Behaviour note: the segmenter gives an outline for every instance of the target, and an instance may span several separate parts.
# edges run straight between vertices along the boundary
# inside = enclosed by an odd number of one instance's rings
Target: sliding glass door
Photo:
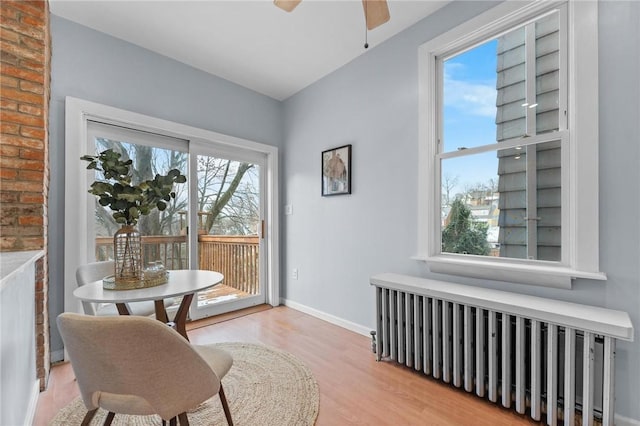
[[[190,315],[194,319],[231,311],[265,302],[262,255],[263,217],[263,172],[266,157],[252,152],[220,146],[210,142],[198,143],[91,121],[88,132],[91,149],[96,153],[111,149],[121,154],[121,158],[133,160],[133,184],[153,178],[156,173],[165,174],[168,170],[176,168],[189,177],[186,184],[175,185],[176,197],[163,212],[156,210],[140,219],[137,226],[142,236],[144,268],[160,263],[168,269],[201,269],[219,271],[225,278],[222,284],[198,294],[194,299]],[[113,259],[113,235],[120,227],[113,218],[110,210],[98,204],[96,197],[89,197],[94,218],[88,222],[96,260]],[[104,179],[97,172],[94,179]]]
[[[64,310],[71,312],[82,312],[81,304],[73,295],[76,285],[75,275],[78,267],[93,261],[112,257],[112,234],[117,228],[109,211],[96,204],[96,197],[88,193],[91,182],[101,178],[79,157],[96,154],[103,149],[113,148],[134,162],[137,179],[144,179],[157,173],[163,174],[172,168],[178,168],[188,181],[175,187],[177,196],[164,212],[154,212],[138,224],[143,235],[146,267],[152,262],[161,262],[169,269],[192,269],[201,268],[219,270],[225,274],[225,286],[230,287],[228,294],[199,294],[189,313],[192,319],[262,303],[279,304],[278,149],[273,146],[75,98],[67,97],[65,103],[64,269]]]
[[[208,144],[193,143],[191,147],[192,183],[196,195],[191,220],[198,232],[190,234],[198,269],[218,271],[224,275],[223,283],[209,290],[199,293],[194,299],[190,315],[192,319],[196,319],[265,303],[265,294],[263,258],[264,192],[263,172],[265,164],[265,156],[251,152]]]

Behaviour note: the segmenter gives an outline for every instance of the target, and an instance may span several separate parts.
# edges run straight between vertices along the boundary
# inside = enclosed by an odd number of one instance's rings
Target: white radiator
[[[582,425],[592,425],[596,417],[601,418],[603,425],[614,425],[615,339],[633,340],[633,328],[628,314],[624,312],[512,293],[394,274],[383,274],[371,277],[370,283],[376,287],[376,338],[375,347],[377,359],[390,359],[484,398],[537,420],[546,418],[547,425],[562,423],[574,426],[576,412],[582,416]]]

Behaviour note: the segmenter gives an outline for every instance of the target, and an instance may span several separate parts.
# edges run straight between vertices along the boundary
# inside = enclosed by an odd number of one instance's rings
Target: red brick
[[[19,196],[19,202],[25,204],[44,204],[44,197],[42,193],[20,193]]]
[[[44,2],[40,1],[34,1],[14,0],[8,1],[4,0],[2,1],[6,1],[6,6],[10,8],[14,8],[19,10],[25,13],[37,18],[44,19],[45,15],[45,6]]]
[[[3,49],[0,49],[0,60],[3,62],[18,65],[20,61],[20,58],[12,53],[8,52]]]
[[[4,168],[0,168],[0,178],[3,179],[10,180],[14,180],[16,179],[18,174],[16,169]],[[3,183],[2,187],[3,185],[4,187],[4,181]]]
[[[21,149],[19,157],[26,160],[39,160],[43,161],[45,159],[44,155],[44,151],[40,150]]]
[[[20,126],[16,124],[12,123],[10,123],[0,122],[0,131],[3,136],[0,139],[4,138],[7,134],[11,135],[15,135],[19,134],[20,130]]]
[[[42,237],[30,237],[26,238],[21,238],[22,242],[21,240],[23,246],[25,250],[40,250],[44,248],[44,238]]]
[[[6,205],[9,204],[16,203],[20,201],[20,197],[24,195],[17,192],[0,191],[0,204]]]
[[[44,63],[44,55],[42,51],[35,51],[31,49],[21,46],[16,45],[9,43],[3,43],[2,48],[2,52],[11,54],[18,58],[22,59],[23,58],[28,59],[42,63]]]
[[[25,216],[36,216],[41,214],[42,208],[41,206],[35,206],[31,205],[27,206],[19,205],[12,205],[4,206],[0,207],[0,212],[2,212],[2,215],[6,215],[14,217]]]
[[[18,157],[20,154],[20,148],[18,147],[4,144],[0,144],[0,156],[5,157]]]
[[[38,237],[23,237],[20,235],[10,235],[2,233],[2,237],[0,237],[0,251],[14,251],[37,250],[42,250],[44,247],[44,238]]]
[[[30,237],[32,238],[41,236],[42,226],[38,225],[18,225],[19,216],[15,216],[14,223],[10,225],[5,225],[3,222],[0,228],[0,234],[4,236],[16,236],[22,239],[26,237]],[[0,220],[4,221],[5,217]]]
[[[0,251],[12,251],[17,249],[20,248],[20,244],[18,243],[18,239],[15,237],[9,237],[2,233],[0,233],[0,246]]]
[[[18,219],[18,224],[21,226],[38,225],[42,225],[43,218],[40,216],[23,216]]]
[[[0,233],[4,236],[10,237],[14,236],[19,237],[22,242],[26,238],[36,238],[41,237],[43,229],[42,225],[18,225],[17,223],[12,225],[6,225],[0,226]]]
[[[35,51],[44,51],[45,41],[43,40],[34,39],[26,36],[22,36],[20,39],[20,43],[19,44],[24,47],[31,49]]]
[[[35,18],[31,16],[27,15],[22,15],[19,19],[21,23],[32,26],[37,27],[43,27],[44,22],[42,18]]]
[[[40,307],[43,301],[44,296],[41,292],[40,294],[36,294],[36,310],[37,312],[35,316],[36,318],[36,326],[41,327],[44,323],[44,317],[42,308]],[[43,333],[37,333],[37,339],[38,355],[43,356],[44,354],[44,342],[45,338]],[[39,343],[41,339],[42,343]]]
[[[18,111],[23,113],[32,115],[37,116],[42,116],[43,112],[42,108],[37,107],[29,105],[21,104],[18,107]]]
[[[36,61],[28,60],[30,59],[21,58],[20,62],[20,66],[37,72],[44,73],[44,63],[40,61],[40,62]]]
[[[10,76],[18,78],[24,80],[28,80],[40,84],[44,83],[44,76],[42,72],[37,72],[27,69],[22,68],[9,64],[2,63],[0,66],[0,71],[3,76]],[[17,86],[11,86],[16,88]]]
[[[0,209],[0,223],[4,226],[13,224],[17,221],[20,211],[18,207],[14,205],[8,205],[10,206],[3,205]]]
[[[2,190],[5,191],[30,192],[42,192],[42,182],[35,182],[13,181],[2,181]]]
[[[0,144],[0,156],[5,157],[19,157],[20,155],[20,147],[12,146],[13,145]]]
[[[3,20],[2,24],[2,28],[8,29],[20,34],[33,38],[41,40],[44,40],[45,37],[44,26],[35,26],[26,24],[13,20]]]
[[[44,141],[42,140],[4,134],[0,140],[0,145],[8,145],[39,150],[44,150]]]
[[[2,110],[0,113],[0,120],[5,121],[34,126],[44,126],[44,119],[41,117],[36,117],[20,113]]]
[[[19,83],[19,80],[4,73],[4,66],[5,64],[3,62],[3,66],[0,70],[1,75],[0,76],[0,83],[3,87],[4,91],[4,87],[17,88]]]
[[[44,165],[42,161],[32,160],[26,160],[19,158],[0,158],[0,167],[14,168],[17,169],[36,171],[44,171]]]
[[[44,88],[42,84],[30,82],[31,81],[21,80],[19,84],[21,90],[24,91],[33,93],[42,94],[44,93]]]
[[[5,99],[0,99],[0,108],[3,109],[15,111],[18,109],[18,105],[16,101]]]
[[[2,28],[0,28],[0,39],[6,42],[11,42],[17,44],[21,43],[20,42],[20,35],[17,33],[8,29]]]
[[[20,135],[21,135],[28,138],[40,139],[44,139],[46,134],[46,132],[43,128],[39,128],[24,126],[23,125],[20,129]]]
[[[2,96],[5,98],[13,99],[21,102],[34,104],[38,105],[42,105],[44,101],[44,96],[40,95],[29,92],[25,92],[17,89],[9,88],[3,88],[2,92]]]
[[[43,181],[44,176],[44,172],[25,170],[19,170],[18,175],[18,179],[24,181]]]
[[[19,18],[19,14],[18,10],[14,9],[15,8],[5,7],[8,5],[6,3],[0,7],[0,15],[3,19],[4,20],[13,20],[17,21]]]

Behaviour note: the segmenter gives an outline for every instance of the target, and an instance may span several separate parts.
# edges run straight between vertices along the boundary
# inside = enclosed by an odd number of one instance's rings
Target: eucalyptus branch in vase
[[[141,182],[136,185],[132,184],[132,167],[133,161],[129,159],[125,161],[121,160],[121,154],[109,149],[95,156],[88,155],[82,156],[80,160],[89,161],[87,169],[95,170],[103,174],[105,180],[97,180],[92,183],[88,192],[98,197],[98,202],[101,206],[109,208],[115,221],[120,224],[133,228],[138,222],[141,215],[148,215],[156,208],[160,211],[164,211],[171,199],[175,199],[176,195],[173,189],[174,183],[186,183],[186,177],[177,169],[172,169],[165,175],[156,174],[154,179]],[[127,234],[124,250],[124,258],[128,260],[133,270],[141,271],[141,264],[140,253],[136,254],[134,248],[131,247],[130,234]],[[126,262],[122,262],[120,275],[125,274]]]

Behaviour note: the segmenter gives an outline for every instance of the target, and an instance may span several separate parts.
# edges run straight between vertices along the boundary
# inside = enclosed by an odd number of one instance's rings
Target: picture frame
[[[352,145],[349,144],[323,151],[321,158],[321,189],[322,187],[321,196],[327,196],[351,194],[352,154]]]

